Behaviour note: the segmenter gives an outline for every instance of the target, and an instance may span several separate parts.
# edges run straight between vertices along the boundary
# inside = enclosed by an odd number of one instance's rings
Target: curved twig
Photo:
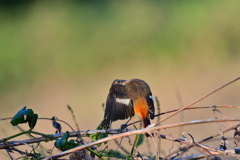
[[[217,134],[210,136],[199,141],[198,142],[198,143],[202,143],[212,139],[216,137],[221,135],[221,133],[217,133]],[[224,131],[221,132],[224,133],[225,133],[232,130],[237,127],[240,126],[240,124],[236,124],[238,125],[235,125],[229,128],[224,130]],[[179,153],[176,155],[174,157],[180,156],[178,155],[182,154],[178,152],[182,152],[179,150],[175,150],[177,151],[174,151],[164,158],[167,158],[173,155],[173,154]],[[190,145],[188,146],[184,149],[188,150],[193,147],[194,147],[194,145]]]
[[[185,109],[188,108],[193,105],[204,99],[218,91],[231,84],[239,80],[240,78],[240,77],[237,78],[229,82],[218,88],[203,96],[192,103],[191,103],[188,105],[184,107],[183,107],[174,113],[164,119],[160,121],[155,124],[156,126],[161,124],[163,122],[170,118],[179,113]]]
[[[69,128],[71,128],[72,131],[74,131],[74,130],[71,126],[71,125],[64,121],[59,119],[56,119],[54,120],[59,121],[66,124]],[[14,117],[8,117],[4,118],[0,118],[0,122],[2,120],[10,120]],[[47,120],[52,120],[52,118],[46,118],[42,117],[44,118],[39,117],[38,119]]]
[[[223,108],[236,109],[240,109],[240,108],[239,106],[223,105],[214,105],[212,106],[202,106],[190,107],[183,109],[186,110],[201,109],[207,109],[215,107],[216,108]],[[180,109],[176,109],[172,110],[160,113],[155,115],[155,117],[167,114],[178,111]],[[135,121],[131,123],[130,123],[126,126],[130,126],[137,123],[141,122],[141,120],[136,120],[138,121]]]

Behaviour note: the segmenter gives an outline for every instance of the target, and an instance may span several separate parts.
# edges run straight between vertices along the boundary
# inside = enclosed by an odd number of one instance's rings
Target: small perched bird
[[[121,120],[126,119],[129,117],[133,117],[136,114],[140,116],[143,122],[143,126],[146,127],[151,124],[150,123],[150,119],[154,119],[155,112],[154,103],[151,91],[149,85],[144,81],[139,79],[135,79],[125,80],[115,79],[117,80],[114,80],[109,91],[108,97],[107,98],[105,111],[104,118],[106,120],[107,124],[109,124],[114,121],[121,119]],[[150,118],[149,117],[150,114]]]

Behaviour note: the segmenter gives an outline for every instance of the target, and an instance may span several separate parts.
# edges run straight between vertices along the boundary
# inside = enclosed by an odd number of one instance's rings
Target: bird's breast
[[[139,114],[137,115],[141,116],[141,118],[145,118],[148,117],[148,107],[146,99],[142,98],[140,98],[134,101],[134,110],[135,114]]]

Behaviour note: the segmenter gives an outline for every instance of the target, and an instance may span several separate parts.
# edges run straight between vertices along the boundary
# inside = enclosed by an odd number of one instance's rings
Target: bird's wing
[[[110,89],[110,91],[107,98],[105,112],[104,119],[108,120],[107,121],[107,123],[112,123],[110,122],[115,121],[121,119],[126,119],[130,116],[131,118],[134,114],[133,106],[133,102],[126,93],[125,86],[120,84],[114,84]]]
[[[148,109],[150,116],[151,119],[154,119],[155,113],[154,102],[153,97],[151,92],[147,95],[146,100],[147,98],[148,108]]]

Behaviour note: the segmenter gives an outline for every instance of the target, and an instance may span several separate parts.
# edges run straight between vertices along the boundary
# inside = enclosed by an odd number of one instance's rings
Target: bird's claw
[[[127,124],[122,124],[121,127],[122,130],[126,128],[127,128]]]

